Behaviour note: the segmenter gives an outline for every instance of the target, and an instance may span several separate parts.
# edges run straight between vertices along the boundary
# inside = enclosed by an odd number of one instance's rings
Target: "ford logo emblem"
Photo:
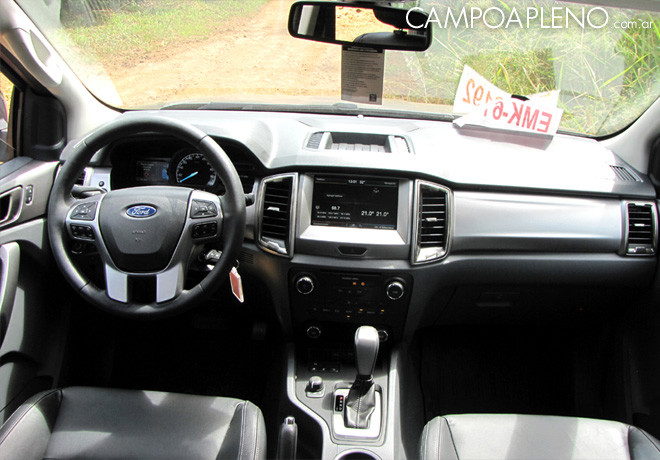
[[[143,205],[133,206],[127,209],[126,213],[129,217],[136,218],[143,218],[152,216],[156,214],[157,209],[151,206]]]

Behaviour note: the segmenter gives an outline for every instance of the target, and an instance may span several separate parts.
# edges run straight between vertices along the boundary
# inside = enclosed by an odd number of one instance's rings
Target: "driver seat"
[[[18,408],[0,429],[0,458],[5,460],[60,459],[99,459],[103,458],[140,459],[264,459],[266,455],[266,437],[264,421],[260,409],[250,402],[229,398],[159,392],[81,387],[71,387],[45,391],[34,396]]]

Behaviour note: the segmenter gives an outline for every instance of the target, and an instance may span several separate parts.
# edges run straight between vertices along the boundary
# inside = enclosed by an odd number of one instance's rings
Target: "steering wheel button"
[[[94,220],[97,203],[93,202],[91,203],[83,203],[76,206],[72,212],[71,217],[72,220],[85,220],[90,221]]]
[[[210,201],[198,200],[193,200],[191,206],[190,217],[194,219],[200,218],[215,217],[218,215],[217,207],[214,203]]]
[[[95,240],[95,236],[93,230],[90,226],[84,225],[76,225],[72,224],[70,227],[72,236],[76,238]]]
[[[212,237],[217,234],[217,222],[209,222],[197,224],[193,227],[192,232],[192,238],[203,238]]]

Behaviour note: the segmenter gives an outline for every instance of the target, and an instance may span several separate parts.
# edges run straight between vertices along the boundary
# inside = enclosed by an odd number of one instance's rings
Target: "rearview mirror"
[[[410,24],[427,24],[428,16],[417,9],[410,11],[398,8],[372,5],[340,3],[321,1],[300,1],[292,5],[289,17],[289,32],[294,37],[327,43],[362,46],[383,49],[423,51],[429,48],[431,41],[431,28],[413,28]]]

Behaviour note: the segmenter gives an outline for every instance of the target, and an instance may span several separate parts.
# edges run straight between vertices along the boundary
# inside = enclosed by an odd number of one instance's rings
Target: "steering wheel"
[[[185,122],[156,115],[132,113],[118,117],[73,145],[67,159],[55,178],[49,201],[47,221],[49,239],[54,257],[65,278],[84,299],[107,312],[129,317],[155,318],[183,312],[213,292],[226,277],[241,248],[245,225],[245,196],[238,174],[224,151],[214,140],[197,128]],[[127,188],[76,200],[71,194],[76,180],[98,150],[116,140],[143,133],[163,134],[185,141],[202,153],[221,179],[226,189],[224,196],[178,186],[151,186]],[[77,241],[95,245],[102,261],[105,277],[105,289],[100,289],[75,267],[69,252],[70,244]],[[222,242],[222,253],[212,270],[194,287],[184,289],[185,278],[193,255],[200,245]],[[155,298],[146,302],[134,300],[132,286],[137,283],[141,286],[155,284]]]

